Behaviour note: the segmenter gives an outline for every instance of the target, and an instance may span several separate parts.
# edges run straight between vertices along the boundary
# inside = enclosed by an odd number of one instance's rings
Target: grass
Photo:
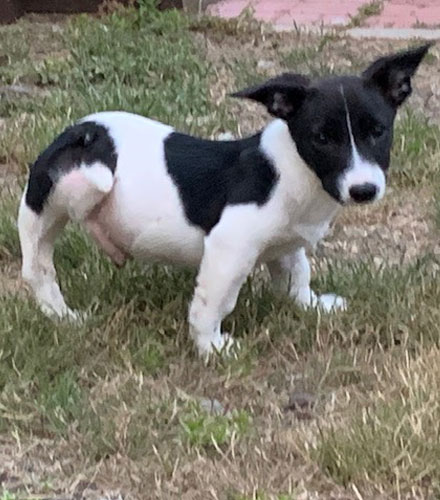
[[[296,496],[289,494],[280,494],[275,496],[271,495],[270,497],[264,493],[261,493],[257,492],[251,496],[244,496],[242,495],[234,496],[230,499],[233,500],[268,500],[269,498],[272,500],[294,500]]]
[[[373,0],[368,3],[363,4],[358,10],[356,14],[350,18],[350,27],[357,27],[362,26],[369,17],[379,15],[383,9],[383,0]]]
[[[283,55],[283,64],[289,68],[297,72],[301,71],[312,77],[316,77],[333,75],[343,71],[343,69],[333,63],[326,56],[327,50],[331,50],[332,43],[337,37],[336,33],[329,32],[321,35],[317,43],[312,45],[300,39],[293,48],[289,48]]]
[[[355,482],[365,476],[379,485],[388,480],[397,489],[406,484],[431,484],[433,497],[440,495],[440,485],[436,471],[438,454],[440,450],[439,429],[439,406],[434,395],[440,380],[438,371],[439,351],[437,347],[426,351],[425,355],[414,360],[408,356],[399,363],[387,367],[387,372],[381,382],[382,386],[392,381],[394,387],[392,393],[372,401],[372,407],[362,409],[352,417],[350,428],[328,429],[323,432],[321,441],[317,447],[317,459],[323,468],[338,481],[345,485]]]
[[[397,123],[395,133],[396,138],[394,143],[393,156],[392,160],[393,164],[393,179],[399,186],[415,187],[433,182],[437,175],[439,162],[440,142],[440,129],[437,124],[433,124],[413,111],[410,110],[403,113]]]
[[[202,57],[196,55],[187,30],[187,22],[174,11],[159,15],[149,2],[138,12],[132,11],[123,17],[116,13],[94,24],[85,16],[80,17],[66,27],[63,37],[63,49],[55,54],[48,54],[35,61],[31,41],[26,50],[11,48],[14,60],[0,72],[0,76],[5,83],[20,82],[30,82],[38,88],[43,87],[47,92],[38,100],[32,98],[2,101],[1,114],[5,116],[33,113],[15,128],[8,129],[0,145],[0,155],[9,161],[27,164],[35,157],[35,153],[51,140],[67,123],[96,110],[124,109],[128,111],[136,111],[164,121],[177,121],[176,126],[192,131],[198,118],[207,116],[212,109],[206,90],[206,83],[209,67]],[[17,148],[23,134],[33,138],[31,142]],[[108,51],[114,40],[118,40],[118,51]],[[167,31],[167,43],[164,43],[163,31]],[[11,37],[17,28],[13,27]]]
[[[18,500],[16,495],[9,492],[10,491],[4,490],[1,497],[1,500]]]
[[[232,415],[206,415],[205,411],[200,411],[200,408],[196,408],[193,412],[181,419],[182,432],[181,432],[183,441],[186,441],[189,445],[194,447],[211,448],[217,450],[228,445],[232,439],[240,438],[250,428],[250,419],[247,413],[243,410],[234,412]]]
[[[14,25],[0,28],[0,86],[25,86],[26,92],[1,94],[0,115],[7,122],[0,139],[0,159],[7,181],[0,185],[0,269],[5,285],[0,287],[0,463],[7,464],[1,500],[63,496],[92,498],[98,490],[119,492],[125,498],[173,498],[247,500],[289,500],[313,495],[323,498],[436,498],[440,494],[439,409],[436,399],[439,387],[439,259],[435,249],[439,136],[438,125],[423,118],[423,110],[404,109],[396,126],[390,182],[394,192],[383,212],[404,209],[409,193],[432,214],[432,251],[421,251],[409,262],[394,264],[379,252],[382,247],[395,251],[394,241],[378,241],[377,250],[352,256],[343,251],[315,261],[314,286],[317,291],[334,291],[349,298],[350,310],[335,316],[300,310],[272,292],[263,270],[245,284],[237,307],[224,326],[243,343],[236,359],[218,359],[207,367],[197,359],[187,333],[186,313],[194,282],[194,271],[131,263],[117,271],[77,227],[71,226],[57,244],[55,258],[61,284],[69,304],[90,314],[83,326],[52,322],[43,316],[22,288],[6,286],[16,280],[21,260],[15,222],[18,201],[28,164],[68,122],[95,110],[122,108],[148,115],[184,130],[211,137],[223,131],[250,133],[267,119],[255,106],[226,99],[227,92],[287,69],[319,74],[357,70],[378,54],[378,41],[363,45],[361,55],[339,35],[272,34],[246,15],[231,24],[206,18],[189,19],[176,12],[158,13],[148,1],[139,10],[119,9],[103,17],[78,16],[55,24],[23,20]],[[286,408],[291,391],[309,392],[318,402],[308,417]],[[200,404],[200,398],[218,399],[225,412],[212,414]],[[370,227],[372,208],[352,215],[358,226]],[[407,245],[422,235],[409,232]],[[410,229],[414,214],[406,213]],[[259,66],[261,59],[274,64]],[[426,69],[435,76],[435,65]],[[10,480],[12,468],[18,480]]]

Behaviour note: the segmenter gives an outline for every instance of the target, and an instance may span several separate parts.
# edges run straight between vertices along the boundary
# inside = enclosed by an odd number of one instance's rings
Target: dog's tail
[[[63,132],[44,150],[30,167],[29,181],[27,186],[25,200],[27,205],[37,214],[41,213],[53,188],[54,182],[66,173],[82,164],[91,165],[98,161],[109,168],[112,174],[116,167],[116,157],[114,143],[105,127],[94,122],[82,122],[69,127]]]

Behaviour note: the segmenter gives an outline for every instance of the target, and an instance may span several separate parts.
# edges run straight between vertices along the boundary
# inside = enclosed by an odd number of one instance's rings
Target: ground
[[[256,18],[263,21],[273,23],[283,28],[287,28],[293,25],[333,25],[372,26],[386,28],[438,28],[440,24],[440,6],[437,0],[336,0],[332,1],[324,0],[220,0],[209,7],[209,11],[227,18],[237,16],[245,9],[252,9]]]
[[[414,94],[398,115],[388,195],[379,205],[344,211],[313,257],[315,289],[348,296],[349,311],[332,315],[303,311],[271,291],[265,269],[258,269],[242,290],[237,308],[227,321],[227,329],[241,340],[242,348],[235,358],[213,360],[207,367],[197,358],[187,334],[186,313],[194,280],[194,272],[132,263],[117,271],[77,227],[71,227],[59,241],[55,259],[69,304],[90,314],[83,326],[55,324],[41,315],[19,279],[20,255],[14,218],[28,165],[65,125],[89,112],[110,108],[138,112],[210,138],[226,132],[244,136],[269,120],[258,106],[229,99],[228,93],[283,70],[291,70],[316,75],[360,70],[377,56],[407,46],[409,42],[372,40],[354,41],[340,31],[310,34],[305,32],[277,33],[246,15],[229,22],[211,18],[188,19],[176,12],[158,13],[145,1],[139,10],[115,10],[104,16],[63,18],[30,17],[0,30],[0,162],[1,166],[0,255],[0,390],[0,500],[33,499],[216,499],[220,500],[355,499],[434,499],[440,496],[440,456],[439,235],[439,50],[434,46],[414,81]]]

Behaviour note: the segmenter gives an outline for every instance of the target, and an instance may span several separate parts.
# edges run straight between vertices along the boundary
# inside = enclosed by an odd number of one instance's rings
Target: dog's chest
[[[338,205],[331,200],[327,200],[323,197],[320,197],[311,203],[299,209],[298,217],[293,216],[290,221],[290,228],[292,239],[295,241],[301,242],[301,246],[314,247],[326,234],[329,228],[330,223],[338,211]]]
[[[319,194],[308,199],[291,199],[283,204],[282,208],[283,214],[282,221],[277,228],[270,243],[266,249],[262,260],[265,261],[278,258],[300,247],[304,247],[308,249],[313,249],[316,245],[326,234],[332,221],[339,209],[339,205],[324,193],[322,196]]]
[[[338,210],[339,204],[323,188],[321,181],[300,156],[286,124],[280,120],[276,120],[269,125],[262,135],[262,148],[271,159],[279,175],[279,182],[272,199],[272,204],[268,207],[272,214],[275,222],[273,236],[266,251],[272,254],[285,254],[292,248],[305,247],[309,248],[315,246],[319,240],[323,238],[329,227],[331,221]]]

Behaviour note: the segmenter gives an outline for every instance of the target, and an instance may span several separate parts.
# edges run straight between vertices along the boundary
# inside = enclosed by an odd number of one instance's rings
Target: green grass
[[[70,306],[89,313],[84,325],[56,324],[43,316],[26,292],[0,292],[0,438],[28,455],[35,471],[23,490],[3,490],[3,499],[54,496],[70,491],[80,476],[142,499],[147,491],[159,498],[181,498],[182,492],[204,500],[209,487],[222,499],[290,500],[310,491],[329,499],[329,492],[351,498],[355,487],[364,498],[395,497],[420,493],[422,499],[439,495],[438,405],[434,396],[438,393],[439,308],[440,290],[438,254],[427,252],[402,265],[390,264],[384,254],[381,267],[374,262],[375,254],[346,260],[344,254],[317,263],[312,286],[319,292],[333,291],[349,298],[349,311],[333,315],[300,310],[287,299],[275,296],[263,272],[246,282],[235,310],[224,325],[243,345],[234,359],[216,359],[206,367],[195,355],[187,330],[186,317],[195,279],[194,271],[129,262],[121,271],[115,268],[76,226],[70,226],[57,244],[55,255],[61,286]],[[357,68],[366,62],[347,52],[343,40],[334,34],[313,38],[296,34],[270,34],[246,15],[232,24],[207,18],[189,19],[176,12],[158,13],[148,1],[138,10],[118,10],[99,19],[80,15],[57,27],[24,21],[0,29],[0,85],[27,85],[31,94],[9,95],[0,101],[0,116],[8,120],[0,138],[0,162],[12,167],[23,186],[28,162],[67,124],[88,112],[119,108],[145,114],[185,130],[208,136],[249,123],[260,123],[249,109],[224,98],[227,91],[249,85],[271,74],[257,68],[260,58],[275,61],[277,67],[316,74],[341,73],[345,65],[328,61],[328,53],[341,54]],[[396,127],[390,181],[397,195],[395,203],[404,203],[407,192],[433,191],[438,200],[439,128],[409,108],[401,114]],[[21,262],[15,220],[20,193],[4,191],[0,201],[0,269],[5,278],[15,279]],[[286,407],[290,391],[303,390],[316,396],[317,404],[310,421],[302,419]],[[218,399],[226,410],[224,415],[212,415],[199,406],[200,397]],[[48,473],[53,456],[64,466]],[[220,55],[212,64],[212,46]],[[54,477],[56,484],[46,485],[46,477]],[[368,212],[361,222],[369,225]]]
[[[18,498],[15,494],[8,492],[10,491],[4,490],[1,497],[1,500],[18,500]]]
[[[35,156],[64,126],[85,114],[99,110],[123,109],[127,111],[135,111],[166,122],[173,122],[177,127],[190,131],[197,127],[197,119],[208,116],[214,110],[209,100],[206,85],[209,67],[204,58],[195,48],[187,29],[187,21],[174,10],[160,15],[152,6],[152,2],[144,2],[144,7],[138,11],[132,10],[125,15],[114,14],[97,22],[91,22],[87,16],[80,16],[66,27],[61,36],[62,53],[44,55],[40,60],[35,61],[30,44],[27,48],[18,48],[20,42],[13,42],[15,32],[11,32],[8,45],[12,45],[9,65],[0,69],[0,78],[6,83],[31,81],[35,86],[44,88],[46,92],[40,99],[28,98],[16,100],[1,100],[0,115],[7,116],[31,113],[23,123],[7,130],[0,143],[0,156],[6,160],[26,164],[33,160]],[[23,144],[23,135],[31,139]]]
[[[437,185],[437,180],[440,167],[440,127],[436,124],[429,123],[428,119],[410,110],[403,110],[396,124],[394,145],[392,157],[392,168],[391,173],[393,182],[399,186],[406,187],[415,187],[432,184]]]
[[[251,423],[249,415],[243,410],[234,412],[232,415],[207,415],[206,412],[195,407],[190,414],[181,419],[182,430],[181,431],[182,439],[192,446],[217,449],[229,445],[232,439],[240,438],[244,434],[249,431]]]

